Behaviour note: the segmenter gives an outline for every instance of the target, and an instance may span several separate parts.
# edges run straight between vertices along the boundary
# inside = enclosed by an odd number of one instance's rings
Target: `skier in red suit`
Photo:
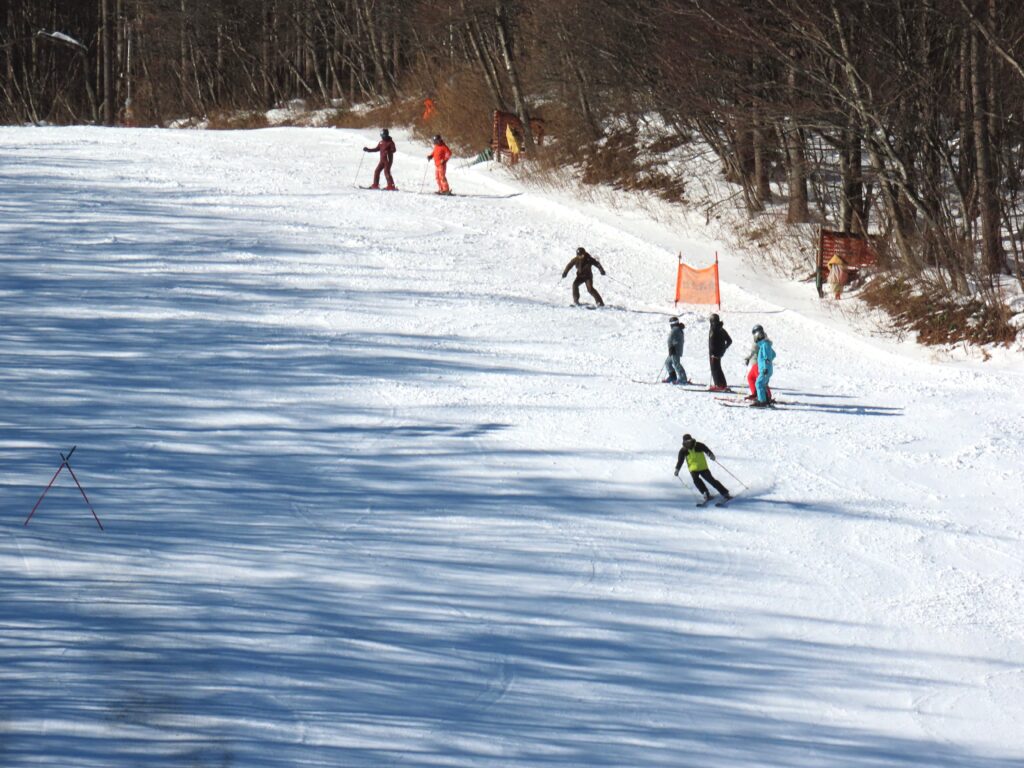
[[[446,178],[446,169],[447,163],[452,155],[450,148],[446,145],[441,135],[439,134],[433,137],[433,142],[434,146],[432,151],[427,157],[428,160],[434,159],[436,180],[438,187],[437,194],[450,195],[451,191]]]
[[[380,152],[380,158],[374,172],[373,183],[370,189],[379,189],[379,181],[382,170],[387,182],[386,190],[397,191],[391,172],[396,147],[394,142],[391,138],[387,129],[382,129],[380,134],[381,140],[377,146],[370,148],[364,147],[363,152]]]

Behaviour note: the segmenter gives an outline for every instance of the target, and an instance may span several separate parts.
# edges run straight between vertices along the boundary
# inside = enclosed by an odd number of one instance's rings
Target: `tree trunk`
[[[787,224],[806,223],[809,219],[808,187],[803,135],[794,118],[790,117],[785,119],[782,129],[784,145],[786,148],[788,172],[788,191]],[[787,75],[787,89],[791,109],[796,103],[797,70],[795,64],[791,62]],[[791,52],[794,61],[796,52]]]
[[[842,232],[863,235],[867,233],[867,215],[862,174],[862,151],[860,139],[851,129],[845,132],[845,140],[840,159],[842,180],[841,214]]]
[[[478,20],[475,16],[467,22],[467,32],[472,50],[484,75],[485,80],[490,91],[496,107],[503,111],[507,111],[506,101],[502,92],[499,78],[492,61],[485,50]]]
[[[263,0],[262,12],[262,54],[261,52],[263,75],[263,106],[269,109],[273,104],[274,98],[272,78],[274,69],[273,64],[274,9],[271,0]]]
[[[14,58],[14,46],[8,45],[4,47],[5,57],[6,85],[5,91],[12,114],[17,113],[17,108],[13,95],[13,89],[16,82]],[[10,33],[14,35],[16,29],[14,18],[14,1],[7,3],[6,12],[6,26]],[[88,66],[86,63],[85,70],[85,78],[88,83]]]
[[[517,112],[523,126],[523,140],[525,149],[532,150],[534,146],[529,111],[513,54],[510,34],[503,0],[495,0],[495,17],[496,29],[506,70],[509,80]]]
[[[792,118],[787,118],[781,128],[782,136],[787,156],[788,199],[786,221],[791,224],[808,222],[810,217],[809,212],[809,200],[807,176],[802,134]]]
[[[772,195],[768,170],[768,164],[766,156],[765,133],[759,111],[756,107],[753,112],[752,129],[753,161],[754,190],[761,209],[772,200]]]
[[[972,69],[971,73],[972,95],[974,104],[973,127],[975,142],[975,155],[979,210],[981,222],[981,242],[983,265],[988,276],[993,277],[1005,271],[1005,260],[1001,243],[999,202],[995,193],[991,161],[991,148],[987,115],[988,104],[985,61],[980,50],[980,41],[976,32],[972,33],[971,58]]]
[[[117,108],[117,88],[114,83],[114,10],[111,6],[112,0],[101,0],[100,8],[103,28],[102,32],[103,82],[103,125],[113,126]]]
[[[179,61],[180,97],[183,110],[188,110],[190,81],[188,46],[188,13],[185,0],[180,0],[179,49]]]
[[[966,33],[962,35],[960,49],[960,66],[958,110],[960,126],[959,131],[959,152],[958,181],[964,206],[963,217],[967,230],[966,234],[969,238],[973,227],[972,223],[976,217],[976,205],[974,159],[973,109],[971,79],[971,36]]]
[[[386,86],[386,80],[382,34],[371,13],[368,0],[358,0],[357,7],[363,18],[367,38],[370,44],[371,62],[373,66],[375,87],[378,95],[384,94]]]

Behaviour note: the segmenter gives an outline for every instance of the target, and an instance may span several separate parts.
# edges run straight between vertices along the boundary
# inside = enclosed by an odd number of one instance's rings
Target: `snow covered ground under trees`
[[[648,220],[639,208],[607,209],[525,189],[493,167],[452,168],[453,199],[419,193],[427,149],[399,137],[398,194],[358,190],[352,181],[374,132],[281,128],[254,132],[5,128],[0,130],[0,472],[4,516],[0,546],[0,766],[116,766],[905,766],[1001,768],[1024,765],[1024,365],[1010,353],[988,363],[936,360],[930,351],[852,331],[805,286],[779,283],[723,253],[723,318],[736,343],[723,362],[731,383],[742,386],[751,325],[762,322],[776,346],[775,394],[792,405],[771,413],[725,407],[708,394],[631,382],[654,379],[664,356],[677,250],[708,260],[717,245]],[[716,475],[735,491],[750,486],[729,508],[694,508],[695,493],[671,476],[683,431],[717,452]],[[610,309],[574,309],[560,271],[581,244],[609,270],[597,283]],[[706,310],[690,308],[684,361],[692,379],[707,383]],[[65,471],[26,528],[22,523],[68,448],[74,469],[107,530],[100,531]],[[367,185],[374,157],[366,155],[357,181]]]

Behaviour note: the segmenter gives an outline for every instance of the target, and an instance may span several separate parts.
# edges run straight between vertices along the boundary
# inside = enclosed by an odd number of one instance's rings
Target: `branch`
[[[66,45],[77,48],[84,52],[88,50],[87,47],[77,40],[66,34],[58,31],[48,32],[44,30],[39,30],[32,36],[47,38]]]
[[[961,7],[967,15],[971,22],[972,26],[978,29],[989,44],[1017,73],[1024,80],[1024,67],[1001,45],[995,40],[994,36],[988,26],[979,19],[968,6],[964,0],[959,0]]]

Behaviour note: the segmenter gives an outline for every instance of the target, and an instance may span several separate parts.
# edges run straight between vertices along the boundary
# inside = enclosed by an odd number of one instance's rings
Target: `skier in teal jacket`
[[[757,400],[751,403],[751,407],[768,407],[770,403],[768,392],[768,384],[773,372],[773,361],[776,357],[771,340],[766,335],[762,329],[755,332],[754,337],[757,349],[758,376],[755,383],[757,395]]]

